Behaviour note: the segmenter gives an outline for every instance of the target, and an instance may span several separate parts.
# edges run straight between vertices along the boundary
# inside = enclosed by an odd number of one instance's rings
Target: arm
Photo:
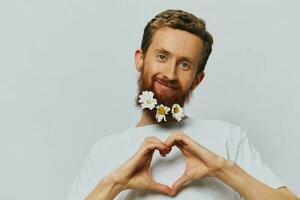
[[[111,200],[115,198],[120,192],[127,189],[140,190],[148,190],[158,192],[167,195],[171,195],[171,189],[166,185],[156,182],[152,177],[150,167],[152,159],[153,154],[155,150],[159,150],[161,154],[164,152],[169,152],[168,148],[164,146],[161,141],[154,137],[147,137],[136,153],[128,160],[115,170],[108,175],[103,178],[85,199],[86,200]]]
[[[168,147],[176,146],[180,149],[184,156],[186,161],[186,168],[184,173],[172,186],[172,193],[174,197],[183,187],[187,182],[205,177],[215,177],[219,179],[239,193],[247,200],[255,200],[259,199],[270,200],[300,200],[298,198],[286,189],[276,190],[259,181],[250,175],[233,161],[224,158],[207,149],[189,137],[181,131],[173,132],[166,140],[164,144]]]
[[[224,160],[221,168],[215,173],[215,177],[221,180],[225,183],[230,186],[236,191],[240,193],[246,200],[268,199],[273,200],[300,200],[298,198],[285,188],[281,188],[280,190],[276,190],[261,182],[256,179],[250,175],[240,167],[234,162],[229,160]]]
[[[113,179],[109,176],[105,176],[94,189],[86,198],[85,200],[112,200],[122,191],[122,187],[113,181]]]

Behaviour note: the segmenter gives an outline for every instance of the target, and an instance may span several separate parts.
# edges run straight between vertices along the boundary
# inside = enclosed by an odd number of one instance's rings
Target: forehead
[[[200,59],[199,56],[200,55],[203,48],[203,41],[197,36],[191,33],[179,29],[175,29],[167,27],[163,27],[163,28],[158,29],[153,36],[151,45],[149,46],[149,50],[153,52],[158,49],[163,48],[169,51],[173,54],[179,56],[185,56],[190,57],[194,59],[194,61],[198,61]]]

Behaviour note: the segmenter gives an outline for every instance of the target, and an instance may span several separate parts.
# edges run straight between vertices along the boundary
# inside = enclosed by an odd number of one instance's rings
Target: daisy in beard
[[[182,107],[178,104],[173,104],[171,111],[173,118],[174,118],[178,121],[181,121],[184,116],[184,111]]]
[[[155,116],[158,122],[161,122],[162,120],[163,118],[165,122],[166,120],[166,116],[170,110],[170,108],[166,106],[165,106],[162,104],[158,105],[160,106],[156,106],[157,111],[156,112],[156,116]]]
[[[142,109],[147,108],[151,110],[156,106],[157,102],[158,101],[154,98],[153,97],[154,95],[152,91],[143,91],[141,96],[140,94],[139,97],[139,103],[141,103]]]

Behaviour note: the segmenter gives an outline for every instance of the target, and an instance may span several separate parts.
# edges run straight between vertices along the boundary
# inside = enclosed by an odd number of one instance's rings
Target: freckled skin
[[[204,72],[196,75],[200,59],[201,52],[203,48],[203,41],[198,37],[186,31],[164,27],[165,28],[158,29],[154,36],[146,54],[143,54],[141,49],[136,50],[135,56],[136,60],[136,67],[139,72],[141,72],[141,82],[139,86],[139,94],[145,90],[150,90],[154,92],[154,96],[158,100],[158,104],[162,104],[170,107],[175,103],[177,103],[183,107],[185,102],[187,101],[193,89],[195,89],[200,83],[204,77]],[[168,55],[161,51],[161,49],[167,50],[169,53]],[[189,56],[190,60],[182,59]]]

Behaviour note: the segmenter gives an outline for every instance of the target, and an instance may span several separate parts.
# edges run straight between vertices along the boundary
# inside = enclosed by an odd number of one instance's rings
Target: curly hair
[[[183,30],[193,34],[200,38],[203,42],[204,46],[202,53],[200,62],[197,70],[197,74],[198,74],[204,71],[207,61],[212,51],[213,39],[212,35],[206,30],[206,24],[203,19],[199,18],[192,14],[182,10],[178,10],[168,9],[158,14],[152,19],[148,22],[144,30],[141,46],[142,51],[146,55],[148,49],[152,41],[153,36],[158,29],[164,27],[168,27]]]

